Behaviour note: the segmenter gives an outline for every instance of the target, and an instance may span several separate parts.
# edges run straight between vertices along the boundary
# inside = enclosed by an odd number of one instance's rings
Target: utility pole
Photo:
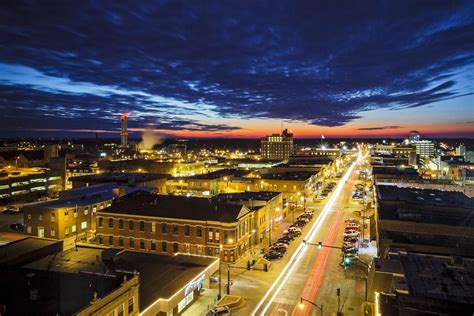
[[[338,307],[337,311],[339,315],[340,312],[340,288],[337,288],[336,292],[338,299]]]
[[[227,267],[228,274],[227,289],[227,294],[230,295],[230,281],[231,283],[230,274],[230,264],[228,264]]]

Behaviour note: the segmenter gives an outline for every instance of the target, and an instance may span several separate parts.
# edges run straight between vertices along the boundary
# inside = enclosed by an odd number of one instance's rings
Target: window
[[[66,236],[69,235],[69,227],[65,227],[65,234]]]
[[[141,233],[142,232],[146,231],[145,230],[145,222],[144,221],[140,221],[139,224]]]
[[[119,229],[123,229],[124,223],[123,219],[119,219]]]
[[[109,228],[113,228],[114,222],[113,218],[109,218]]]
[[[64,220],[67,221],[68,221],[69,213],[70,212],[66,211],[64,213]]]
[[[43,216],[41,215],[39,215],[39,220],[42,221],[43,220]]]
[[[166,234],[167,232],[167,225],[166,223],[162,223],[161,226],[161,230],[162,234]]]
[[[56,236],[56,234],[55,229],[51,229],[51,234],[52,238],[54,236]]]
[[[151,231],[152,233],[156,233],[156,224],[157,223],[153,222],[151,224]]]
[[[144,239],[140,239],[140,249],[145,249],[145,240]]]
[[[123,247],[124,245],[124,238],[123,237],[119,237],[119,246]]]
[[[99,228],[102,228],[103,226],[103,219],[104,218],[100,217],[98,219],[98,224]]]
[[[124,316],[124,309],[123,305],[120,305],[117,309],[117,316]]]
[[[190,227],[189,225],[185,225],[184,230],[185,236],[190,236]]]
[[[167,243],[168,242],[164,241],[162,243],[162,252],[167,252]]]
[[[102,245],[104,242],[103,237],[104,236],[100,235],[98,237],[98,243]]]
[[[128,304],[128,312],[129,314],[133,312],[134,310],[134,299],[132,296],[130,299],[129,297]]]
[[[84,215],[88,215],[89,211],[87,207],[84,209]]]
[[[174,235],[178,235],[179,229],[178,225],[173,225],[173,233]]]
[[[81,229],[86,229],[88,225],[87,226],[87,221],[83,221],[81,224]]]
[[[134,248],[135,247],[134,240],[133,238],[129,238],[129,246],[130,248]]]
[[[27,233],[30,234],[31,234],[32,228],[31,226],[27,226]]]
[[[215,242],[219,242],[220,240],[220,234],[219,230],[216,230],[215,233]]]
[[[109,236],[109,245],[114,245],[114,237],[113,236]]]
[[[30,221],[31,218],[31,214],[28,214],[27,216]]]
[[[179,248],[179,244],[175,242],[174,244],[173,242],[173,252],[176,252],[174,253],[178,252]]]
[[[151,240],[151,249],[152,251],[156,251],[156,241],[155,240]]]
[[[196,231],[197,237],[202,237],[202,227],[198,226],[197,229],[197,233]]]
[[[134,230],[134,221],[133,220],[129,220],[129,230]]]
[[[76,225],[72,225],[71,230],[72,233],[75,233],[77,229]]]
[[[213,230],[211,229],[209,229],[208,236],[208,241],[212,242],[213,240]]]

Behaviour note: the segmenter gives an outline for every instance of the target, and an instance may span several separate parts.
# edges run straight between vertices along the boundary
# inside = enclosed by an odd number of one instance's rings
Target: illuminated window
[[[151,231],[152,233],[156,233],[156,224],[157,223],[153,222],[151,224]]]
[[[87,226],[87,221],[83,221],[81,224],[81,229],[86,229],[88,225]]]
[[[132,296],[130,299],[129,297],[128,304],[128,312],[129,314],[133,312],[134,310],[134,299]]]

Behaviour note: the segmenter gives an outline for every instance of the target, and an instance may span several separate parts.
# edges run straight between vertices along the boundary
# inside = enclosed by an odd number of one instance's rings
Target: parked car
[[[346,227],[345,230],[347,232],[351,231],[355,231],[360,232],[360,227]]]
[[[354,237],[356,238],[360,236],[360,232],[344,232],[344,237]]]
[[[356,236],[344,236],[344,242],[348,242],[355,243],[359,240],[358,239]]]
[[[352,248],[346,248],[342,251],[347,255],[348,254],[358,254],[358,249],[354,247],[350,247]]]
[[[291,225],[290,227],[289,225],[288,231],[293,232],[293,231],[297,231],[301,232],[301,228],[297,227],[293,225]]]
[[[308,218],[303,216],[299,216],[297,220],[299,221],[303,221],[303,222],[307,223],[311,220]]]
[[[310,214],[308,215],[312,216],[314,215],[314,211],[312,210],[307,210],[306,209],[305,214]]]
[[[264,258],[268,260],[272,260],[279,259],[283,257],[283,254],[279,252],[275,251],[273,251],[266,253],[264,256]]]
[[[270,251],[276,251],[284,254],[285,252],[286,254],[287,248],[287,247],[282,246],[278,246],[272,245],[274,246],[270,247]]]
[[[358,223],[359,221],[359,220],[352,218],[348,219],[344,221],[345,224],[352,223]]]
[[[210,316],[221,315],[230,314],[230,308],[226,306],[218,306],[209,311],[206,315],[206,316]]]
[[[13,223],[10,225],[10,229],[14,230],[15,231],[23,231],[24,229],[24,225],[20,223]]]
[[[302,226],[306,225],[306,221],[300,220],[299,219],[295,222],[295,226],[298,227],[304,227]]]
[[[276,242],[277,243],[275,243],[271,246],[282,246],[286,248],[288,247],[288,244]]]
[[[280,237],[277,241],[278,243],[282,243],[289,244],[292,240],[293,239],[282,237]]]
[[[292,233],[291,231],[289,235],[292,236],[293,239],[302,235],[302,232],[300,231],[293,231]]]

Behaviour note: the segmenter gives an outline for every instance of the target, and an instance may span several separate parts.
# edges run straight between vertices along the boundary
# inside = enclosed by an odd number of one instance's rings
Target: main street
[[[253,310],[251,315],[303,315],[320,314],[319,310],[308,303],[304,303],[302,309],[299,305],[301,297],[318,305],[324,305],[324,314],[329,314],[338,311],[338,298],[336,294],[337,289],[341,288],[341,293],[339,305],[339,310],[353,314],[358,314],[360,305],[363,301],[365,289],[364,275],[354,277],[346,277],[344,269],[340,266],[341,256],[341,250],[327,247],[320,248],[308,245],[301,241],[280,273],[274,280]],[[304,234],[307,242],[314,243],[321,242],[325,245],[334,246],[341,246],[344,227],[344,219],[351,217],[355,208],[349,204],[354,183],[357,178],[356,172],[358,163],[354,162],[341,179],[333,193],[315,220],[311,224],[310,229]]]

